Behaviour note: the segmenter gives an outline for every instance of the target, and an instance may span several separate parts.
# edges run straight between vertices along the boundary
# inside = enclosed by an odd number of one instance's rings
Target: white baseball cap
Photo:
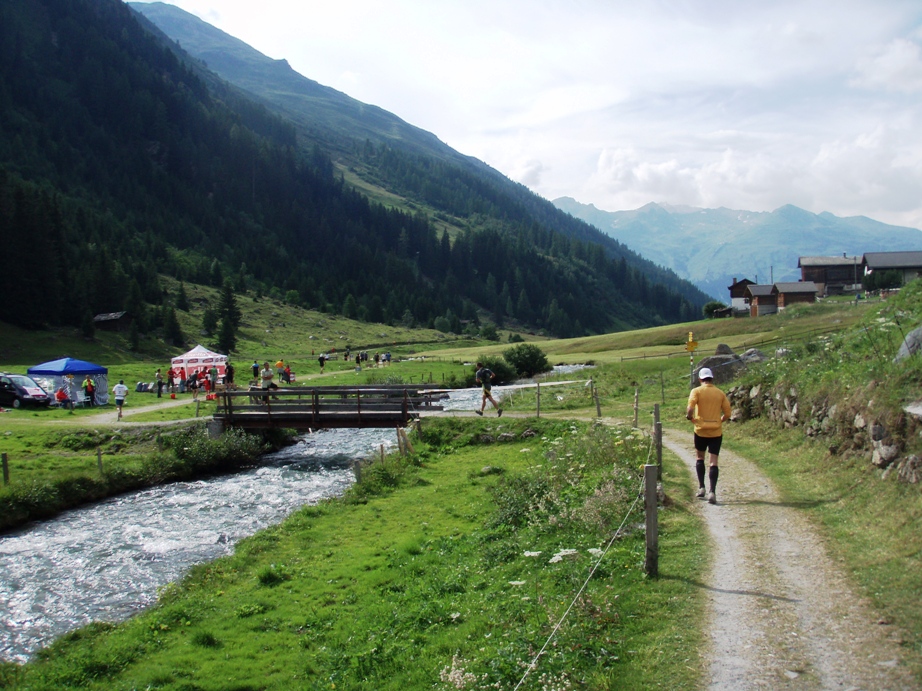
[[[699,380],[710,379],[715,378],[710,368],[704,367],[699,370],[698,375]]]

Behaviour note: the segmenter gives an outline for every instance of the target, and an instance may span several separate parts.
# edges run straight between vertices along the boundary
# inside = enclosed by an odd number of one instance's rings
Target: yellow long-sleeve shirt
[[[722,419],[729,419],[731,411],[730,404],[725,394],[711,383],[705,382],[691,391],[688,400],[688,409],[692,410],[695,433],[701,437],[716,437],[722,435]]]

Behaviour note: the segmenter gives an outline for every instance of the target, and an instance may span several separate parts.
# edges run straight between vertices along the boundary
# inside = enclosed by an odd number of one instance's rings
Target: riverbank
[[[361,483],[344,498],[301,509],[284,522],[236,545],[235,555],[193,568],[188,577],[163,593],[159,605],[118,626],[97,624],[60,640],[27,667],[2,667],[9,688],[321,688],[360,688],[372,682],[377,689],[458,688],[453,680],[467,680],[467,689],[493,684],[512,689],[559,623],[552,643],[539,659],[526,688],[623,687],[646,688],[660,682],[672,688],[695,688],[700,665],[694,633],[701,608],[697,583],[705,561],[696,521],[683,509],[673,505],[662,510],[661,571],[684,576],[650,581],[643,576],[642,518],[636,503],[640,466],[649,454],[649,440],[638,435],[570,421],[495,418],[426,420],[413,457],[388,456],[364,468]],[[667,481],[667,494],[691,496],[688,488]]]
[[[210,473],[231,471],[254,461],[262,454],[291,442],[289,434],[274,432],[256,436],[233,433],[216,440],[207,440],[202,421],[195,418],[169,422],[176,428],[165,432],[162,424],[154,422],[137,423],[117,422],[114,410],[81,412],[71,417],[64,411],[48,411],[59,417],[35,418],[44,414],[29,411],[0,418],[0,430],[10,483],[0,487],[0,531],[10,530],[35,520],[47,519],[65,510],[127,492]],[[156,404],[133,410],[137,414],[183,405],[170,399],[164,399]]]

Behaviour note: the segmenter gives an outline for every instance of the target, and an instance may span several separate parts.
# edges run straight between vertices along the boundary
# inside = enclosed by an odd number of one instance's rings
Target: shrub
[[[551,370],[546,354],[536,345],[527,343],[522,343],[503,352],[504,359],[514,367],[520,377],[533,377],[537,374]]]

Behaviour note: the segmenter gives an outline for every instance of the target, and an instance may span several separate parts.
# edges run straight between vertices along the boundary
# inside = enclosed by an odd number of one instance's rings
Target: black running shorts
[[[719,455],[722,442],[722,436],[712,437],[702,437],[697,434],[694,434],[694,446],[697,451],[703,451],[707,450],[710,454]]]

